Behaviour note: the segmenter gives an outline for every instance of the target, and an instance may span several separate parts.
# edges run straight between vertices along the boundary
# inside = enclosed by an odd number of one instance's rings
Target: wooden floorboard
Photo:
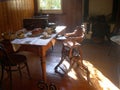
[[[82,77],[81,72],[78,68],[76,69],[74,69],[77,77],[77,79],[71,77],[67,75],[64,75],[64,73],[57,73],[54,71],[54,67],[59,63],[61,55],[61,47],[62,49],[61,41],[59,41],[54,47],[54,49],[49,49],[47,53],[47,74],[47,84],[53,83],[57,86],[58,90],[103,90],[101,86],[99,85],[98,78],[100,79],[98,76],[97,80],[96,77],[91,77],[92,84],[91,82],[91,84],[86,80]],[[112,83],[118,87],[118,74],[115,74],[118,72],[116,66],[119,61],[120,58],[118,54],[119,53],[116,49],[113,55],[113,51],[109,56],[107,56],[109,43],[97,44],[89,40],[87,40],[82,43],[83,55],[84,61],[87,62],[91,63],[97,70],[101,71],[102,74],[112,81]],[[19,72],[13,73],[13,90],[40,90],[40,88],[38,88],[38,82],[41,81],[42,78],[41,73],[41,69],[40,60],[39,56],[35,55],[34,53],[28,52],[21,52],[21,54],[23,54],[27,56],[28,62],[29,67],[32,78],[32,79],[29,80],[27,76],[27,74],[25,70],[23,70],[23,76],[21,80],[19,77]],[[4,88],[1,90],[9,90],[9,78],[8,80],[7,75],[5,72],[5,75],[2,86]],[[91,74],[92,76],[92,72],[91,70]]]

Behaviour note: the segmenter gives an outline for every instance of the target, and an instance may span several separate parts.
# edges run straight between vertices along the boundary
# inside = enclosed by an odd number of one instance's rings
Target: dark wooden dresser
[[[28,30],[33,30],[35,28],[43,28],[43,29],[48,26],[48,18],[26,18],[28,19],[24,19],[23,22],[23,28],[26,28]]]

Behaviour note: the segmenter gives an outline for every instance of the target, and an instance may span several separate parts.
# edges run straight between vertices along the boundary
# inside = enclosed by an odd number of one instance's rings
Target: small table
[[[40,56],[41,63],[42,69],[42,76],[44,81],[46,81],[47,80],[46,75],[46,52],[49,48],[53,46],[53,44],[55,44],[56,39],[55,38],[56,36],[64,30],[65,30],[66,26],[57,26],[56,29],[55,27],[56,33],[51,35],[51,37],[47,39],[41,39],[40,36],[34,37],[26,37],[22,39],[16,39],[10,42],[14,45],[20,45],[21,46],[20,49],[21,50],[34,52]]]

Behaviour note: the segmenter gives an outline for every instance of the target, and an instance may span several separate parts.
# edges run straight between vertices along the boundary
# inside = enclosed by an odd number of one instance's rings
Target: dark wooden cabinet
[[[24,19],[23,22],[23,27],[27,29],[28,30],[33,30],[35,28],[43,28],[43,29],[48,26],[48,18],[27,18],[29,19]]]

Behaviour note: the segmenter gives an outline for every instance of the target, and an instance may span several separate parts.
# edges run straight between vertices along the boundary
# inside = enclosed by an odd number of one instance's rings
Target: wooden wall
[[[113,0],[89,0],[89,16],[103,15],[108,15],[112,14]],[[108,4],[108,2],[109,2],[109,3]]]
[[[36,5],[37,7],[37,3],[33,3],[37,1],[35,0],[0,0],[0,36],[1,38],[1,33],[3,32],[12,31],[10,32],[15,32],[20,29],[22,28],[23,24],[23,19],[26,18],[30,18],[37,12]],[[63,13],[61,14],[51,14],[49,17],[50,21],[56,22],[59,25],[66,25],[68,27],[68,31],[72,31],[73,29],[76,25],[80,25],[80,24],[82,20],[82,0],[63,0]],[[35,9],[35,12],[34,11]]]
[[[69,32],[70,31],[74,31],[72,30],[74,29],[76,25],[80,25],[82,20],[82,0],[62,0],[63,13],[61,14],[49,14],[49,21],[55,22],[56,24],[61,25],[65,25],[69,28],[67,28]],[[38,11],[36,7],[37,7],[37,5],[35,2],[35,13],[38,13]]]
[[[65,21],[64,20],[65,24],[66,25],[68,26],[68,31],[73,31],[73,28],[77,27],[76,26],[81,24],[82,20],[82,0],[63,0],[63,10],[64,16],[63,17]]]
[[[9,31],[14,32],[22,28],[23,24],[23,19],[26,18],[30,18],[36,13],[38,13],[37,6],[37,0],[0,0],[0,36],[1,38],[1,33],[4,32],[5,32]],[[83,0],[62,0],[63,9],[63,13],[61,14],[50,14],[49,19],[49,21],[55,22],[56,24],[61,25],[66,25],[68,27],[67,30],[68,31],[73,31],[73,30],[76,25],[80,25],[83,19],[82,16],[82,9],[83,11],[82,6]],[[118,12],[117,18],[117,22],[120,22],[119,18],[119,14]]]
[[[22,28],[23,19],[26,18],[32,17],[34,13],[34,0],[0,0],[0,36],[2,32],[6,32],[9,31],[14,32]]]

